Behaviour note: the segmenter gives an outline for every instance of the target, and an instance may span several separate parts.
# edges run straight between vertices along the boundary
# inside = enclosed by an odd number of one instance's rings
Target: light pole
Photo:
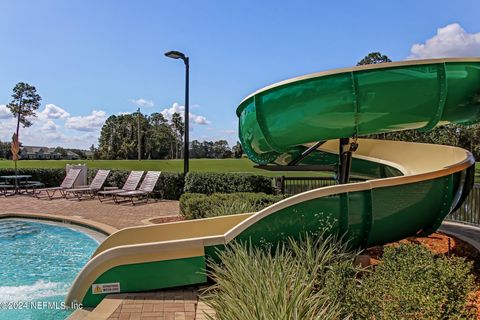
[[[138,108],[137,113],[137,145],[138,161],[142,160],[141,159],[141,135],[140,118],[141,114],[140,112],[140,108]]]
[[[166,56],[173,59],[181,59],[184,61],[186,69],[185,82],[185,106],[184,119],[185,123],[184,134],[184,175],[188,174],[189,168],[189,58],[182,53],[178,51],[169,51],[165,53],[165,57]]]

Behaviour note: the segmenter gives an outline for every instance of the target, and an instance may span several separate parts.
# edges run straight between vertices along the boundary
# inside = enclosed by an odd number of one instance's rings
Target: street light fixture
[[[188,174],[189,168],[189,58],[182,53],[178,51],[169,51],[165,53],[165,56],[174,59],[181,59],[184,61],[186,69],[185,84],[185,109],[184,116],[185,126],[184,131],[185,129],[184,136],[184,175]]]

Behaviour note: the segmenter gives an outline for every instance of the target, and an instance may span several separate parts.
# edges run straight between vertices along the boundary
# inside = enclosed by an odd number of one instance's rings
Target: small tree
[[[29,127],[33,124],[29,119],[31,117],[36,117],[35,111],[39,108],[41,99],[40,95],[37,92],[35,87],[26,83],[20,82],[14,86],[12,97],[13,99],[7,106],[15,117],[17,118],[16,134],[15,134],[12,142],[12,154],[15,149],[15,154],[12,155],[15,163],[15,173],[17,174],[17,156],[20,143],[19,132],[20,122],[24,128]]]
[[[182,141],[183,143],[183,138],[185,127],[184,123],[180,114],[180,113],[175,112],[172,116],[171,123],[172,121],[172,128],[176,136],[175,147],[175,159],[180,158],[181,147]]]
[[[236,145],[234,146],[233,146],[232,150],[235,158],[241,158],[243,154],[243,149],[241,143],[237,141]]]
[[[54,151],[54,152],[59,154],[63,157],[67,156],[68,155],[67,150],[66,150],[62,147],[59,146],[55,148]]]
[[[35,112],[40,106],[41,97],[37,92],[35,87],[26,83],[20,82],[14,86],[12,97],[13,99],[7,106],[15,117],[17,117],[17,126],[16,133],[18,137],[20,122],[24,128],[29,127],[33,124],[29,119],[29,117],[37,117]]]
[[[361,60],[357,63],[357,66],[364,65],[372,64],[376,64],[388,62],[392,62],[388,57],[388,56],[381,54],[383,53],[377,52],[371,52]]]

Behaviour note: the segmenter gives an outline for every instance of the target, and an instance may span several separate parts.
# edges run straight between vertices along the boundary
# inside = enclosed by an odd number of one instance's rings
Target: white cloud
[[[6,119],[13,118],[13,116],[9,109],[5,106],[7,105],[0,105],[0,119]]]
[[[99,130],[107,118],[107,114],[103,111],[94,111],[90,114],[85,116],[64,116],[69,113],[53,104],[49,107],[46,106],[39,114],[37,118],[32,118],[33,122],[32,127],[26,128],[20,127],[20,141],[25,145],[33,145],[54,147],[59,146],[85,149],[89,148],[91,144],[98,144]],[[12,135],[16,128],[16,119],[10,116],[9,110],[5,108],[5,105],[0,105],[0,140],[10,142]],[[76,132],[64,131],[64,128],[79,130]],[[78,131],[84,131],[83,133]]]
[[[236,134],[237,132],[237,130],[222,130],[222,133],[229,134]]]
[[[431,38],[426,40],[425,43],[419,44],[414,44],[411,48],[411,53],[407,59],[418,59],[433,58],[454,57],[480,56],[480,32],[476,33],[468,33],[457,23],[453,23],[441,28],[437,29],[437,34]]]
[[[57,126],[52,120],[48,120],[46,123],[45,122],[41,128],[41,130],[48,132],[53,132],[57,131]]]
[[[66,122],[65,125],[66,128],[81,131],[94,131],[100,129],[103,125],[107,118],[107,114],[101,110],[94,110],[90,115],[84,116],[79,116],[69,117]]]
[[[206,117],[198,115],[193,115],[195,114],[190,113],[189,116],[190,121],[192,121],[197,124],[202,125],[207,125],[211,123],[211,122],[206,119]]]
[[[39,113],[39,118],[52,119],[63,119],[67,118],[71,115],[70,114],[62,108],[57,106],[53,104],[46,104],[46,105],[43,111]]]
[[[138,98],[140,99],[130,99],[129,101],[134,104],[138,107],[152,107],[154,106],[154,102],[153,100],[149,100],[142,98]]]
[[[184,116],[185,108],[184,106],[180,106],[179,104],[175,102],[170,108],[165,108],[165,109],[161,111],[161,113],[166,119],[171,120],[173,114],[175,113],[179,113],[182,117],[183,120]],[[189,120],[195,124],[202,125],[206,125],[211,124],[211,121],[207,120],[206,116],[197,115],[190,112],[189,115]]]

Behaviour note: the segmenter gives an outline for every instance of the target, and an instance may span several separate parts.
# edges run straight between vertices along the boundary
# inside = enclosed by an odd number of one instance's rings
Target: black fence
[[[459,209],[448,216],[446,220],[460,222],[477,225],[480,225],[480,184],[475,184],[470,193],[467,197],[462,205]]]
[[[282,194],[293,195],[314,189],[334,185],[338,183],[333,177],[277,177],[275,180],[275,186],[278,192]],[[480,225],[480,184],[475,184],[467,198],[459,209],[448,216],[446,220],[466,223],[476,225]],[[364,180],[358,179],[351,179],[351,182],[358,182]]]
[[[279,193],[283,194],[292,195],[323,187],[334,185],[338,183],[333,177],[282,177],[284,176],[275,178],[275,186]],[[358,182],[364,180],[353,178],[349,182]]]

